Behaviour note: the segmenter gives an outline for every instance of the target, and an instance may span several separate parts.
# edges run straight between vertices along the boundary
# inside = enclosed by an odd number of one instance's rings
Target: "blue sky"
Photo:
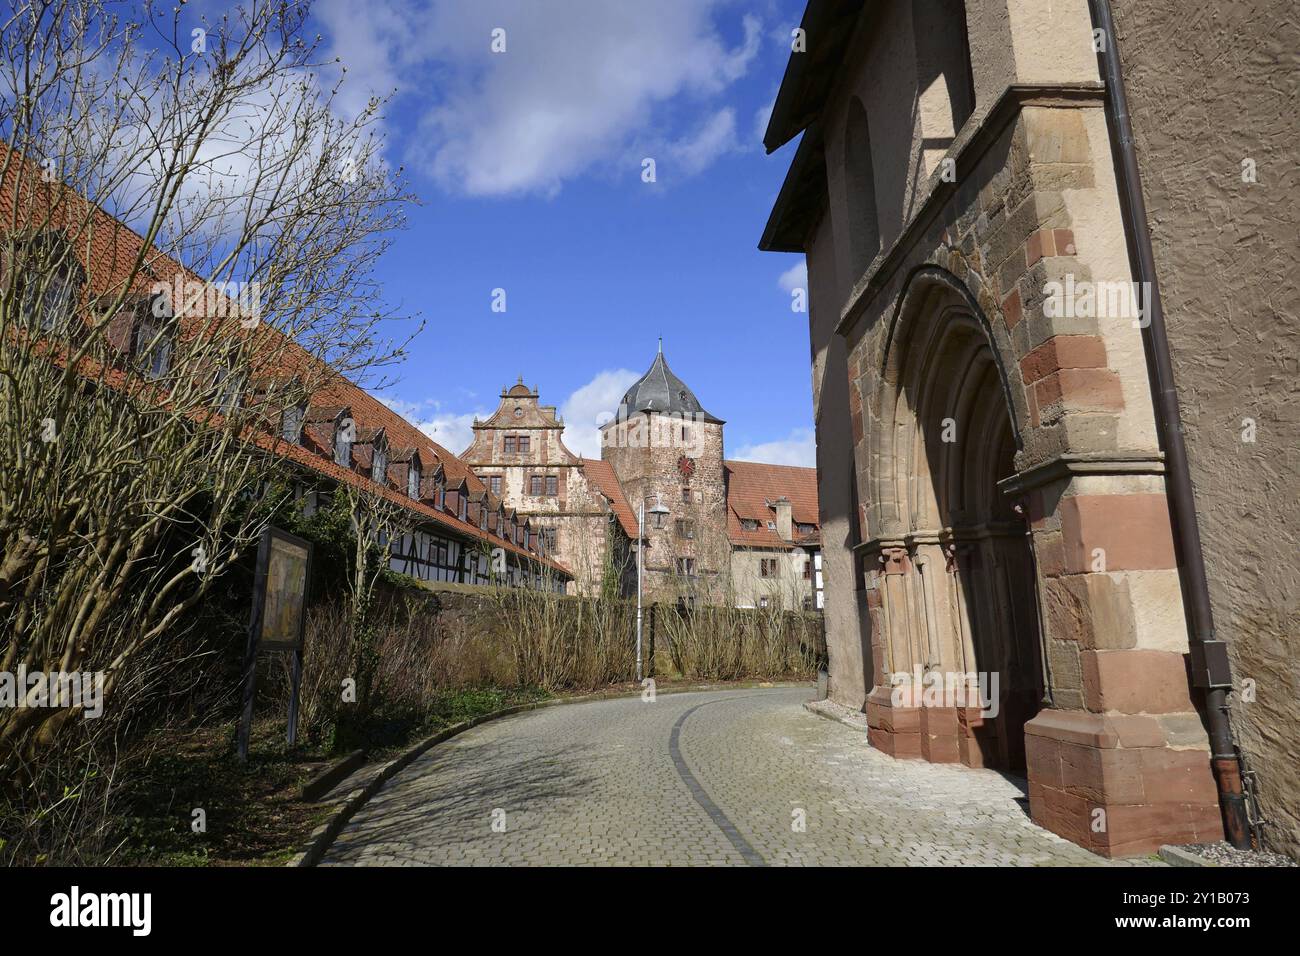
[[[655,0],[488,0],[433,2],[318,0],[313,14],[327,50],[346,65],[345,104],[396,90],[384,116],[389,162],[402,166],[421,203],[375,271],[391,304],[426,321],[396,384],[382,396],[457,453],[468,443],[470,419],[495,409],[500,389],[522,375],[565,414],[569,447],[598,456],[595,421],[651,363],[661,334],[669,363],[713,414],[725,419],[728,456],[812,465],[813,454],[807,316],[791,310],[790,287],[801,284],[802,257],[757,252],[756,244],[788,163],[791,146],[768,158],[759,142],[804,4],[799,0]],[[506,312],[491,310],[493,289],[506,292]],[[492,53],[493,29],[504,29],[505,53]],[[645,158],[655,159],[655,183],[642,181]]]

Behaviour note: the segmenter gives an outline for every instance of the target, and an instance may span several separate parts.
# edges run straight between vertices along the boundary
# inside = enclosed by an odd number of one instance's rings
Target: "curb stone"
[[[855,712],[851,716],[838,713],[831,709],[815,706],[822,701],[810,701],[803,704],[804,709],[810,713],[822,718],[844,725],[857,732],[867,736],[868,730],[865,721],[865,715]],[[869,738],[867,746],[871,746]]]
[[[1190,851],[1182,847],[1171,845],[1164,845],[1159,848],[1158,855],[1162,860],[1171,866],[1180,867],[1218,867],[1220,864]]]
[[[639,697],[642,691],[601,692],[575,697],[564,697],[507,707],[448,727],[417,743],[389,762],[364,786],[350,792],[334,811],[331,819],[314,829],[303,849],[284,865],[290,867],[313,867],[317,865],[349,820],[393,777],[421,755],[435,746],[484,723],[528,711],[555,706]],[[713,690],[732,690],[801,687],[809,686],[805,681],[750,681],[734,683],[707,683],[656,689],[656,695],[666,695],[705,692]]]

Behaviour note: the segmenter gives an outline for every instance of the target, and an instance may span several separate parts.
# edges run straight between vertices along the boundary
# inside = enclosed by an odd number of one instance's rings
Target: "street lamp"
[[[636,629],[636,679],[638,683],[642,680],[642,630],[643,612],[642,605],[643,573],[643,554],[645,538],[644,518],[646,513],[644,502],[647,496],[643,496],[638,513],[637,572],[637,606]],[[650,510],[651,515],[667,515],[670,511],[661,504],[656,494],[656,503]]]

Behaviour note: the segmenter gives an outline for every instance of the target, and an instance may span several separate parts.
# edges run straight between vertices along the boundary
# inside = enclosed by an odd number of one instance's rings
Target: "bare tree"
[[[355,378],[399,358],[403,351],[380,336],[386,318],[369,271],[389,231],[402,225],[405,196],[398,175],[381,160],[376,100],[358,116],[340,117],[316,46],[302,37],[306,4],[285,0],[255,0],[211,24],[182,6],[55,0],[17,3],[0,24],[0,231],[0,449],[0,672],[103,671],[107,697],[144,650],[174,630],[258,535],[281,502],[263,500],[292,431],[294,410],[342,373]],[[18,708],[0,711],[0,766],[46,747],[79,711],[71,706],[44,706],[23,686]]]

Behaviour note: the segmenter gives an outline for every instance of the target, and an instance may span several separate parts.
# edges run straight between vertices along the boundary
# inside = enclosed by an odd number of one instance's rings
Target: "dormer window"
[[[17,273],[21,317],[31,327],[43,332],[58,331],[66,328],[76,306],[79,289],[83,281],[83,274],[66,238],[59,232],[46,232],[25,240],[20,240],[7,248],[6,261]]]
[[[336,464],[346,468],[351,467],[351,460],[352,444],[355,438],[355,422],[350,418],[342,418],[336,427],[334,445],[334,460]]]
[[[371,465],[371,480],[382,485],[387,484],[387,467],[388,459],[386,447],[380,440],[374,444]]]
[[[287,407],[282,414],[281,436],[285,441],[296,444],[300,441],[306,409],[305,405]]]
[[[463,521],[467,520],[467,497],[463,492],[458,494],[458,517]]]
[[[30,284],[23,292],[23,313],[25,318],[45,332],[61,329],[65,326],[71,314],[75,297],[75,283],[65,270],[60,270],[47,278],[42,293],[39,282]]]
[[[418,500],[420,495],[421,471],[420,464],[418,458],[412,455],[407,472],[407,493],[410,498],[414,500]]]
[[[223,414],[230,415],[240,407],[243,389],[241,377],[233,373],[230,365],[223,364],[219,366],[214,377],[214,407]]]
[[[171,369],[172,341],[168,329],[171,320],[170,305],[164,296],[154,296],[150,306],[135,328],[132,353],[144,374],[153,379],[163,378]]]

